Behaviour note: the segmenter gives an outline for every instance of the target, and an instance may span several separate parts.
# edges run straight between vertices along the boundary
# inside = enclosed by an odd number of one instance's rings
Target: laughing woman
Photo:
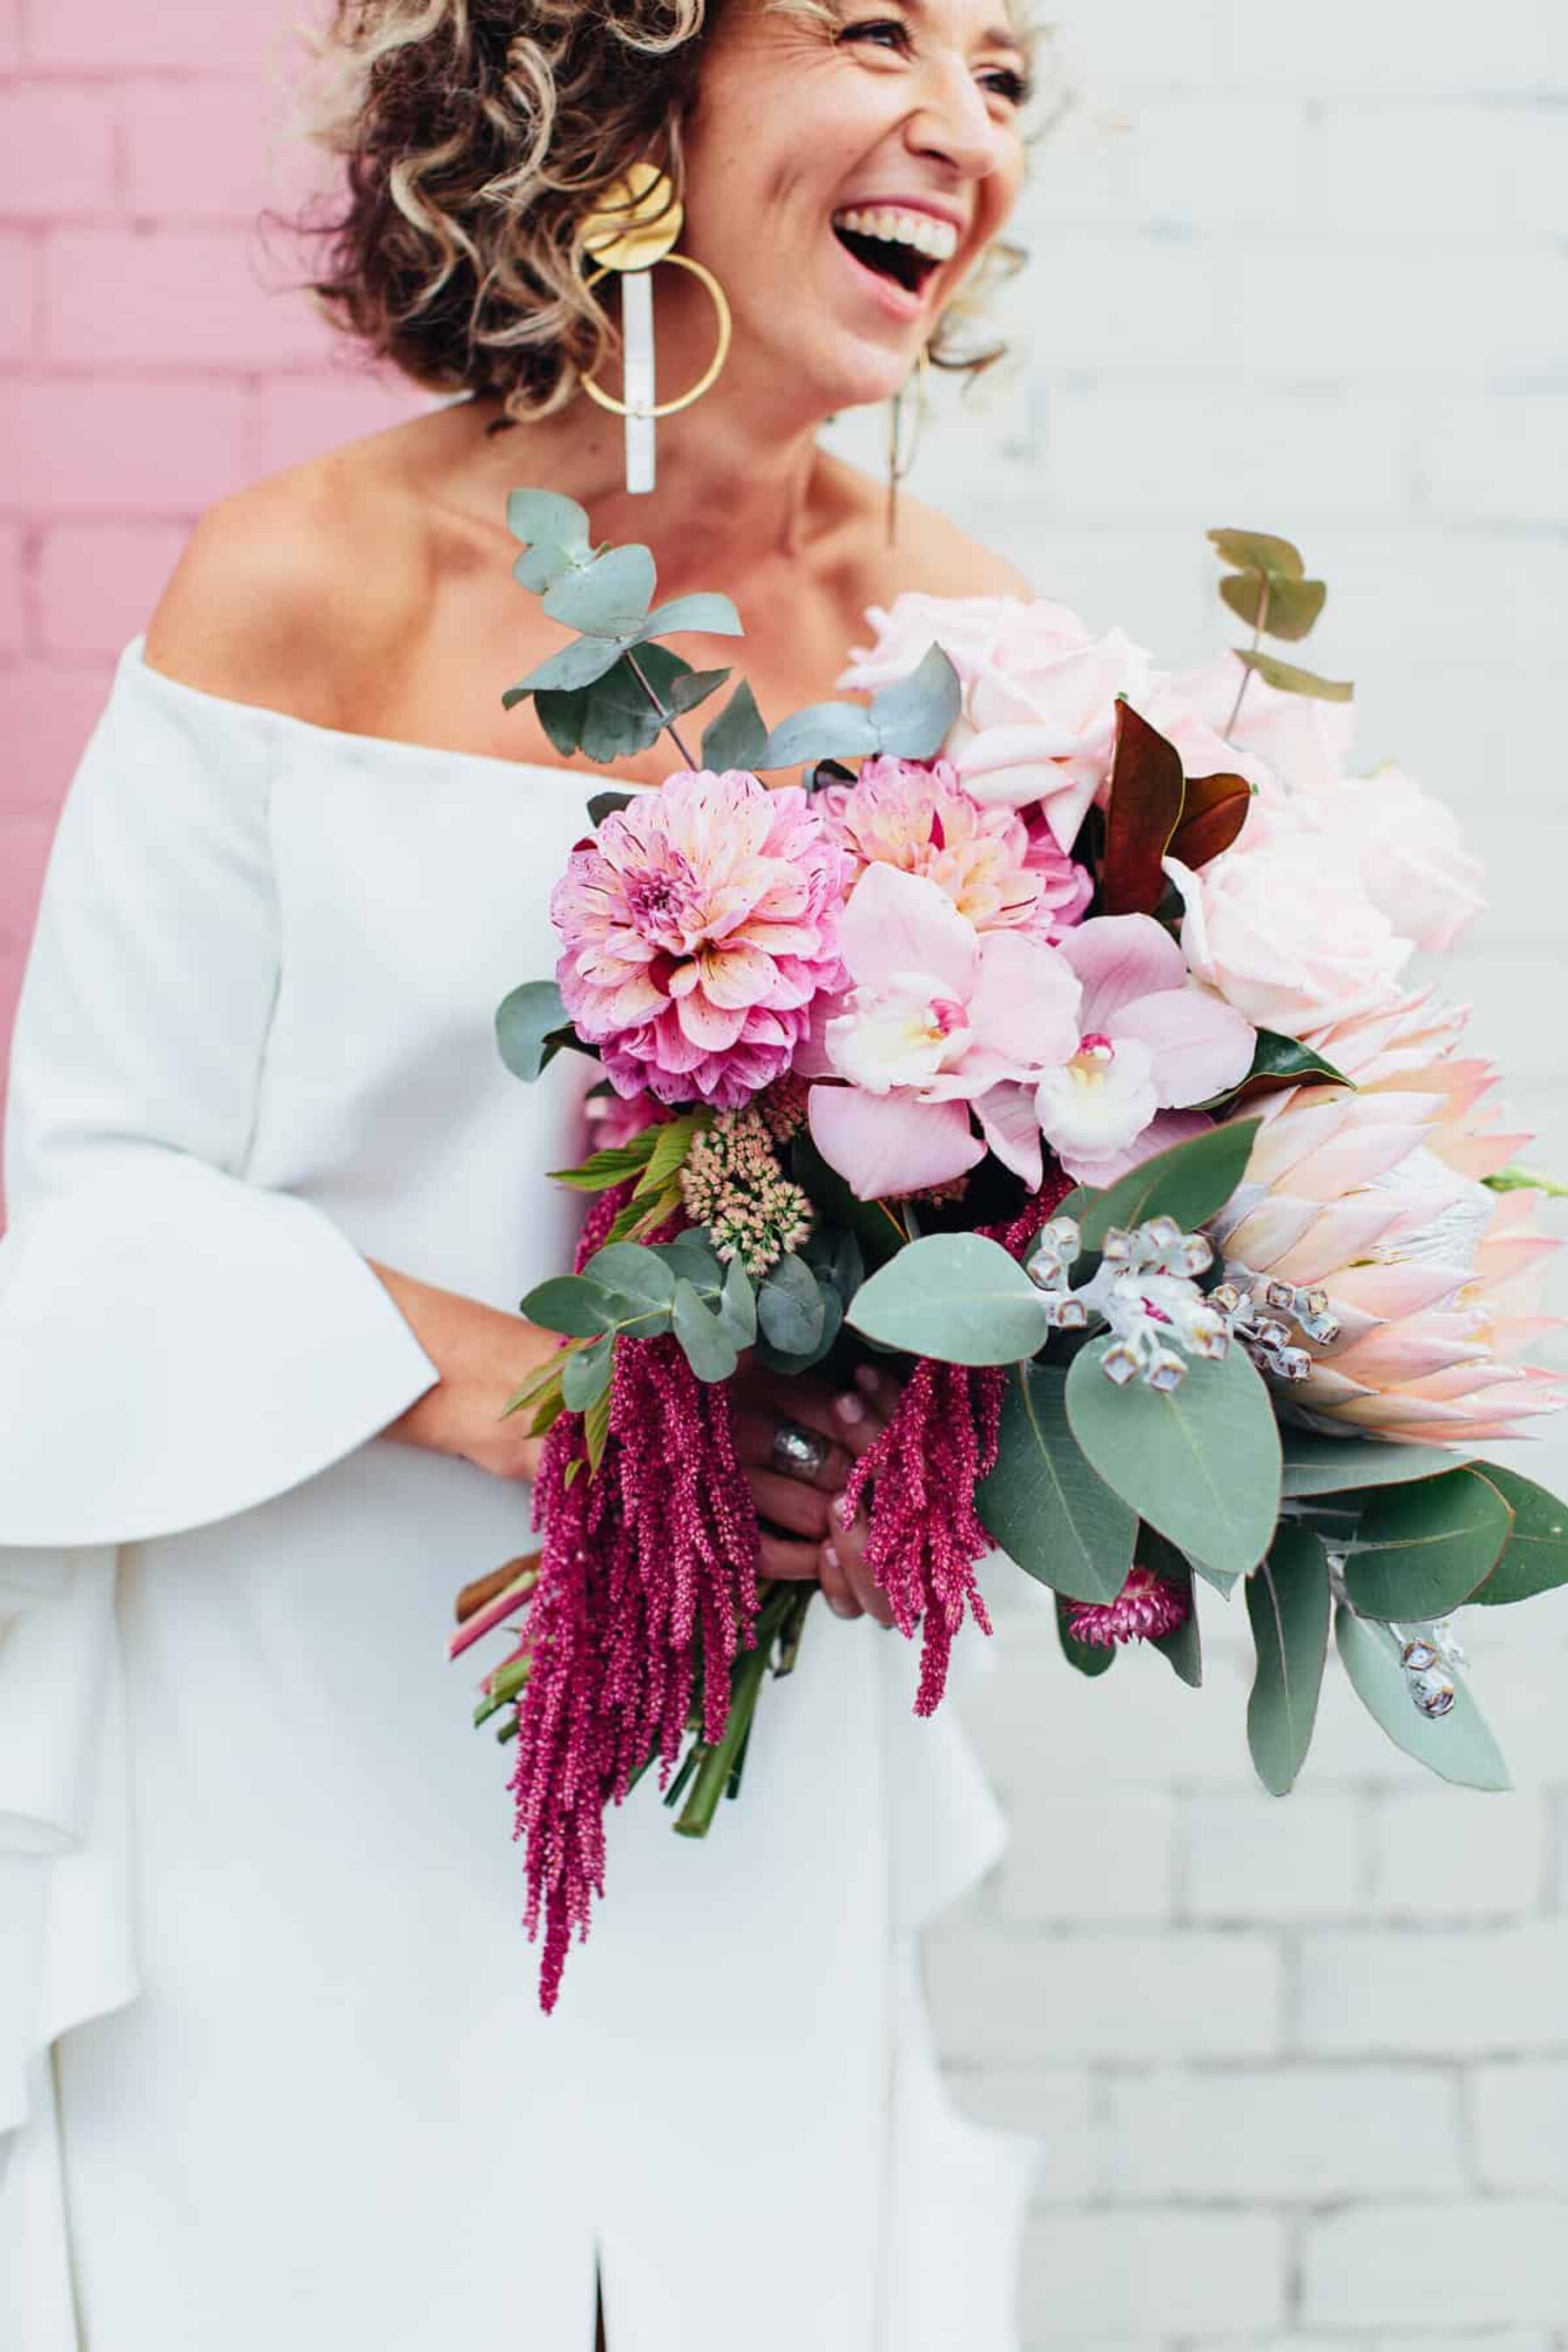
[[[574,497],[602,540],[651,544],[664,596],[721,586],[742,609],[760,703],[777,714],[829,695],[868,608],[898,594],[1030,593],[1013,569],[907,500],[889,542],[887,490],[817,448],[832,413],[894,397],[928,358],[964,364],[961,312],[999,246],[1022,176],[1026,58],[997,0],[342,0],[324,58],[343,189],[317,290],[344,329],[449,403],[234,499],[203,521],[145,639],[132,646],[63,816],[16,1035],[7,1168],[14,1226],[0,1255],[0,1599],[16,1617],[0,1657],[0,2126],[15,2124],[1,2262],[22,2352],[264,2352],[363,2344],[395,2352],[512,2339],[552,2352],[611,2351],[1006,2352],[1022,2176],[1017,2152],[959,2120],[941,2095],[914,1979],[914,1933],[995,1851],[995,1817],[952,1727],[910,1724],[909,1660],[833,1499],[883,1419],[877,1397],[816,1395],[756,1387],[741,1433],[768,1536],[764,1572],[819,1580],[839,1620],[813,1633],[822,1654],[770,1704],[741,1832],[691,1847],[644,1801],[612,1820],[611,1896],[552,2020],[538,2016],[500,1765],[439,1654],[453,1588],[520,1548],[534,1450],[500,1407],[553,1343],[512,1310],[571,1241],[542,1176],[573,1154],[581,1098],[563,1061],[521,1090],[494,1059],[488,1009],[550,951],[547,891],[583,822],[584,779],[500,689],[560,640],[511,580],[505,495],[523,483]],[[711,374],[717,287],[733,334],[705,394],[657,423],[657,482],[629,484],[617,397],[635,389],[637,336],[584,233],[629,172],[667,173],[684,206],[677,267],[656,273],[660,394]],[[609,772],[648,783],[673,764],[664,742]],[[678,648],[701,667],[728,649],[694,635]]]

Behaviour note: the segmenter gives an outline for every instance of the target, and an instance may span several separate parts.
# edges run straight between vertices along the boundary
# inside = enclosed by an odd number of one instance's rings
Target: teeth
[[[906,245],[938,262],[949,260],[957,249],[958,234],[953,226],[925,214],[900,208],[880,206],[864,209],[851,207],[835,215],[837,224],[856,234],[876,237],[882,241]]]

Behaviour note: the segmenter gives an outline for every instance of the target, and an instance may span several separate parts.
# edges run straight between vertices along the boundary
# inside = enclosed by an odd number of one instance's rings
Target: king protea
[[[1326,1291],[1339,1337],[1309,1345],[1312,1369],[1286,1391],[1292,1404],[1322,1429],[1453,1445],[1518,1436],[1528,1421],[1565,1402],[1563,1382],[1518,1357],[1558,1321],[1534,1312],[1535,1278],[1543,1259],[1560,1245],[1536,1231],[1539,1191],[1491,1192],[1482,1180],[1507,1166],[1529,1138],[1499,1130],[1482,1104],[1497,1082],[1491,1065],[1458,1053],[1467,1015],[1426,992],[1339,1024],[1312,1042],[1356,1087],[1309,1084],[1267,1098],[1246,1181],[1214,1227],[1230,1280],[1253,1288],[1267,1279]]]

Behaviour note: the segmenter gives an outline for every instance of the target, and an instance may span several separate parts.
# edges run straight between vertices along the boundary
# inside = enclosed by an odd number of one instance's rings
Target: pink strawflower
[[[965,792],[949,761],[919,762],[881,756],[865,761],[855,784],[829,787],[816,803],[855,861],[855,879],[871,864],[884,864],[930,880],[942,888],[976,931],[1023,929],[1047,934],[1078,919],[1093,892],[1089,876],[1059,850],[1046,827],[1035,840],[1020,814],[1003,805],[983,807]]]
[[[1190,1596],[1178,1582],[1152,1570],[1135,1564],[1116,1600],[1109,1604],[1068,1603],[1067,1628],[1071,1638],[1085,1645],[1108,1648],[1138,1641],[1159,1641],[1177,1630],[1190,1615]]]
[[[848,861],[799,787],[770,792],[749,773],[686,771],[604,820],[596,837],[574,850],[552,899],[552,914],[564,944],[556,970],[566,1009],[581,1036],[601,1047],[606,1075],[623,1096],[646,1088],[668,1104],[704,1100],[726,1108],[742,1105],[786,1069],[807,1026],[811,1001],[841,982],[835,925]]]

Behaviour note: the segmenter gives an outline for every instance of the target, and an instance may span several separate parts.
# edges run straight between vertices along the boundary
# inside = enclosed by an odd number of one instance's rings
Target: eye
[[[910,44],[908,26],[897,19],[867,19],[848,22],[838,27],[837,37],[840,42],[868,43],[898,50],[907,49]]]
[[[1003,68],[990,70],[981,76],[983,86],[1004,97],[1013,105],[1022,107],[1032,95],[1033,86],[1027,76],[1014,68]]]

